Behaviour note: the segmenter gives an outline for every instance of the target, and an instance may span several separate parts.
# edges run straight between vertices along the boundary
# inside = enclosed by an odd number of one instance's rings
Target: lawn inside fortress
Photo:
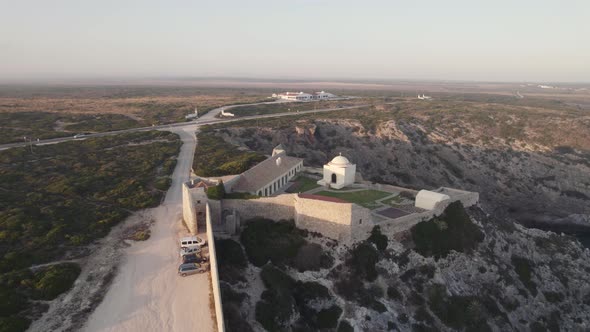
[[[208,273],[194,275],[183,278],[176,273],[179,264],[178,247],[178,239],[188,233],[181,221],[181,184],[188,179],[196,142],[194,134],[195,128],[175,131],[182,137],[183,145],[173,177],[173,182],[162,205],[152,210],[155,221],[150,239],[133,245],[128,250],[120,269],[104,299],[91,316],[85,327],[86,331],[213,331],[213,321],[209,303],[210,287]]]

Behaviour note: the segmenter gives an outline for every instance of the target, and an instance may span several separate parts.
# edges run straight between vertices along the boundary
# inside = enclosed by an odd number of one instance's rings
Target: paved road
[[[135,128],[91,134],[89,134],[81,138],[66,137],[43,140],[36,142],[32,142],[36,145],[52,144],[75,140],[81,140],[92,137],[100,137],[125,133],[137,132],[155,130],[171,130],[175,128],[188,127],[196,125],[214,124],[221,123],[241,121],[245,120],[256,119],[280,117],[307,114],[328,112],[351,109],[355,109],[370,106],[368,104],[360,105],[304,111],[269,114],[219,119],[214,116],[223,109],[227,109],[231,106],[217,108],[206,114],[201,118],[195,121],[174,123],[170,124],[146,127]],[[17,143],[13,143],[0,145],[0,150],[16,147],[28,146],[31,143],[19,142]],[[210,115],[208,114],[214,111],[216,112]],[[239,105],[232,105],[233,107],[237,107]]]

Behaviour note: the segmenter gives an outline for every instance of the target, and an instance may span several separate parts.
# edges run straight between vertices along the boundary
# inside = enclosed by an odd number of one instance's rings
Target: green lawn
[[[299,176],[294,180],[294,184],[289,188],[285,191],[291,193],[297,193],[301,192],[302,193],[319,187],[320,185],[317,184],[317,180],[313,179],[303,176]]]
[[[378,206],[375,201],[379,200],[392,194],[388,192],[379,191],[375,190],[360,190],[362,191],[345,192],[341,192],[321,191],[315,194],[319,195],[338,198],[352,203],[355,203],[367,208],[373,208]]]

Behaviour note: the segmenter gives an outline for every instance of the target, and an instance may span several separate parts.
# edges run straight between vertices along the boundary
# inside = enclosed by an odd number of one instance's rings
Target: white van
[[[180,256],[181,258],[186,255],[193,254],[198,254],[201,252],[201,248],[197,246],[195,247],[182,247],[180,250]]]
[[[201,247],[205,245],[206,241],[199,237],[195,236],[190,236],[192,237],[184,237],[180,239],[180,246],[181,248],[186,247]]]

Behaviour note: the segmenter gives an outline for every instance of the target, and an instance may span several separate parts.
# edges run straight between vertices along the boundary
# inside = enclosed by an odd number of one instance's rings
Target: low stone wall
[[[190,189],[186,183],[182,183],[182,204],[183,218],[185,223],[189,229],[190,233],[194,235],[198,234],[198,229],[197,222],[195,205],[193,199]]]
[[[210,271],[211,277],[213,295],[215,310],[217,329],[218,332],[224,332],[225,330],[222,304],[218,271],[218,267],[217,263],[216,252],[211,219],[211,210],[208,203],[206,206],[206,222],[207,240],[209,252]]]
[[[283,194],[275,197],[263,197],[255,199],[224,199],[221,206],[222,210],[230,210],[234,209],[238,211],[240,219],[244,221],[257,217],[262,217],[274,220],[289,219],[294,219],[295,213],[294,202],[296,194]]]

